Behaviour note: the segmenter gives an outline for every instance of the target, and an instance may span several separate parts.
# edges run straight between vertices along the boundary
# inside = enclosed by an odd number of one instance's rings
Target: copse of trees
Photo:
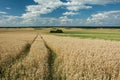
[[[56,28],[52,28],[50,31],[50,33],[62,33],[64,32],[60,29]]]

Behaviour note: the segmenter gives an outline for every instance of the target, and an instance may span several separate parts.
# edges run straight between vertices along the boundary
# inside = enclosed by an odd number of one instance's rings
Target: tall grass
[[[120,42],[113,41],[99,40],[86,39],[70,38],[53,36],[43,35],[43,37],[45,40],[48,46],[55,52],[57,56],[55,60],[54,67],[54,79],[57,80],[120,80]]]

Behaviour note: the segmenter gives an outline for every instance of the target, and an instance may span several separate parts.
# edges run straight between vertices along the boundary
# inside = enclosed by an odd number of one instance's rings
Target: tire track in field
[[[53,50],[48,46],[46,42],[40,34],[41,39],[43,40],[44,44],[48,50],[49,57],[48,58],[48,68],[49,72],[48,70],[49,74],[47,78],[47,80],[55,80],[54,77],[54,63],[56,56],[57,55],[53,52],[55,51],[51,51]]]
[[[20,55],[15,59],[17,60],[14,60],[10,66],[8,67],[10,67],[16,63],[23,60],[25,58],[27,58],[25,57],[29,54],[31,46],[35,41],[37,39],[38,35],[39,34],[37,34],[31,43],[32,44],[30,44],[22,51],[21,55]]]
[[[49,54],[48,58],[48,62],[47,60],[48,64],[48,71],[49,75],[47,76],[46,77],[44,80],[55,80],[54,77],[54,63],[56,56],[54,52],[52,50],[47,44],[46,42],[41,35],[37,34],[31,43],[32,44],[30,44],[22,51],[21,55],[20,55],[14,60],[12,62],[8,67],[7,66],[5,71],[4,69],[4,73],[3,71],[2,76],[0,76],[0,80],[2,80],[2,77],[4,80],[6,70],[8,69],[12,69],[10,68],[17,63],[18,63],[25,59],[29,53],[31,48],[31,46],[36,40],[39,36],[40,36],[44,43],[44,44],[48,51],[48,56]],[[8,79],[10,75],[9,73],[8,77]]]
[[[37,39],[38,35],[39,34],[37,34],[31,43],[32,44],[28,44],[23,51],[19,52],[22,53],[16,57],[16,58],[12,60],[10,64],[6,65],[8,66],[6,67],[0,71],[0,80],[4,77],[7,69],[9,68],[9,69],[15,64],[23,60],[25,59],[23,58],[27,58],[25,57],[29,54],[31,46],[35,41]]]

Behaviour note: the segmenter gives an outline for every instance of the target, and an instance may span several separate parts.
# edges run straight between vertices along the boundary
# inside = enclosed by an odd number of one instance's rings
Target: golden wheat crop
[[[13,65],[11,65],[13,66],[7,69],[9,70],[6,70],[6,73],[4,79],[19,80],[46,80],[49,74],[48,71],[48,58],[49,54],[48,56],[48,51],[45,45],[44,44],[43,40],[40,38],[40,37],[39,35],[32,45],[29,52],[28,51],[28,55],[27,55]]]
[[[31,44],[37,33],[35,32],[6,32],[4,33],[0,33],[0,42],[3,41],[9,41],[7,40],[11,41],[14,40],[12,41],[16,40],[21,41],[25,41]]]
[[[38,32],[3,32],[5,33],[0,33],[0,80],[120,80],[120,42],[118,41],[98,40],[88,39],[84,39],[65,37],[61,37],[48,35],[44,35],[41,37],[35,34]]]
[[[21,33],[17,34],[13,33],[3,33],[5,34],[0,34],[0,65],[9,63],[12,59],[13,58],[17,58],[15,57],[19,56],[19,54],[23,53],[26,48],[30,46],[30,43],[32,43],[35,37],[35,34],[29,34],[29,35],[25,33]],[[6,62],[8,63],[5,63]]]
[[[67,37],[69,38],[63,37],[62,37],[43,35],[43,37],[45,40],[47,44],[56,54],[56,58],[54,64],[54,80],[120,80],[120,42],[112,41],[101,40],[83,39],[73,38]]]
[[[36,34],[29,34],[28,36],[28,33],[22,33],[16,34],[18,33],[14,34],[16,33],[0,33],[0,79],[3,75],[4,77],[5,71],[5,70],[11,66],[11,65],[15,63],[15,62],[20,56],[25,54],[26,50],[27,49],[29,48],[31,43],[32,43],[34,39]]]
[[[25,54],[22,52],[26,51],[24,50],[29,47],[29,44],[27,42],[21,41],[17,41],[13,40],[11,41],[6,41],[0,42],[0,72],[4,70],[9,64],[10,66],[12,62],[13,63],[14,60],[18,58],[21,54]]]

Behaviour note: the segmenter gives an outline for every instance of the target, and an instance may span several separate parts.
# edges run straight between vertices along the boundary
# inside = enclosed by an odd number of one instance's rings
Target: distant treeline
[[[53,27],[62,28],[120,28],[120,26],[29,26],[25,27],[21,26],[22,27],[0,27],[1,28],[55,28]]]

